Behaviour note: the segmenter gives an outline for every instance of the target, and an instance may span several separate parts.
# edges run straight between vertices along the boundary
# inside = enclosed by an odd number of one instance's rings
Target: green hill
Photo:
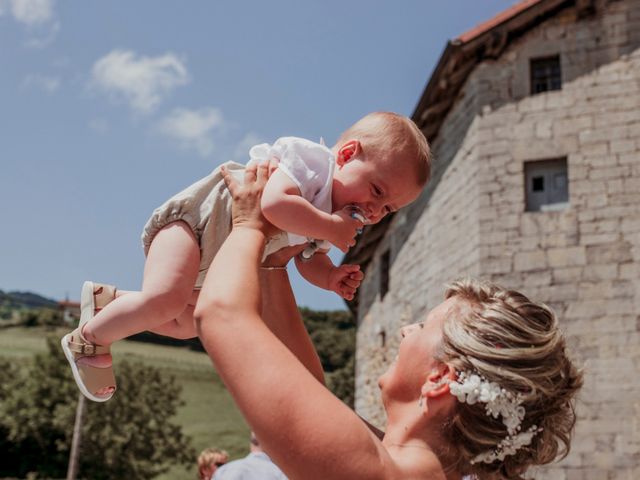
[[[58,302],[35,293],[26,291],[22,292],[18,291],[6,292],[0,290],[0,320],[16,320],[26,312],[32,312],[44,309],[50,310],[57,309]]]

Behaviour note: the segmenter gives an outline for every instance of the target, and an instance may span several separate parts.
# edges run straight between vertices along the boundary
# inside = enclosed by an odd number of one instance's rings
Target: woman
[[[200,338],[234,399],[271,458],[291,479],[459,479],[465,475],[501,479],[518,478],[529,466],[548,463],[569,449],[570,434],[575,421],[572,400],[581,383],[581,376],[566,356],[565,345],[554,315],[547,307],[531,302],[521,294],[484,283],[470,281],[454,283],[446,295],[446,300],[429,313],[424,322],[404,327],[397,359],[379,381],[387,417],[386,432],[381,440],[361,419],[323,386],[321,366],[302,326],[284,266],[296,251],[293,247],[267,260],[267,264],[259,267],[265,241],[274,231],[259,212],[259,198],[270,169],[264,165],[248,171],[242,188],[229,177],[227,182],[234,199],[233,231],[213,262],[196,307],[195,316]]]

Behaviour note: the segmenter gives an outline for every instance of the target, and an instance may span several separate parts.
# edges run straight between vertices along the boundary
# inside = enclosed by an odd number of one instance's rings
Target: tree
[[[172,377],[163,376],[158,369],[125,361],[118,365],[118,380],[121,391],[107,403],[88,402],[82,434],[79,477],[99,480],[116,478],[148,479],[168,470],[175,463],[187,464],[191,462],[195,454],[188,438],[183,435],[181,428],[170,421],[180,405],[180,388]],[[12,378],[1,374],[0,434],[4,434],[4,445],[12,457],[0,463],[0,476],[24,477],[30,472],[36,472],[39,477],[60,478],[65,476],[70,448],[78,392],[57,339],[48,339],[48,353],[37,355],[28,368],[13,372]]]

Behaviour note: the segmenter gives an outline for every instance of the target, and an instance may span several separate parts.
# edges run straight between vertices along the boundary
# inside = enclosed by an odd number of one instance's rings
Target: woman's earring
[[[422,409],[424,404],[424,397],[422,396],[421,395],[419,399],[418,406],[421,410]]]

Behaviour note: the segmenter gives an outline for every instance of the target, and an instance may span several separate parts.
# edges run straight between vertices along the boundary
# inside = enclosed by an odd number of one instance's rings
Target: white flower
[[[449,381],[450,393],[455,396],[459,402],[472,405],[478,402],[484,403],[486,414],[496,419],[500,417],[507,430],[508,434],[494,449],[480,454],[473,459],[472,463],[481,462],[490,463],[496,460],[503,460],[506,456],[515,454],[519,448],[530,444],[535,434],[542,430],[534,425],[524,432],[518,433],[527,411],[522,405],[523,399],[520,394],[515,394],[501,387],[498,383],[488,381],[476,373],[468,374],[464,372],[459,372],[457,381]]]

